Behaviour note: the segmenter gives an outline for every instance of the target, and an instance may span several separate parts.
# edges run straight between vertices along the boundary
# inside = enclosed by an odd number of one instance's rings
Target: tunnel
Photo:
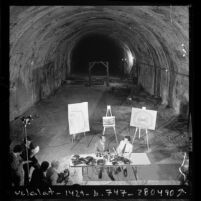
[[[89,62],[94,61],[108,61],[110,66],[109,67],[109,72],[111,76],[113,75],[118,77],[119,75],[120,77],[122,72],[123,74],[123,65],[122,60],[124,57],[124,51],[122,47],[115,41],[108,37],[104,35],[92,34],[94,35],[88,35],[79,41],[72,51],[71,64],[71,74],[83,74],[87,75],[88,73]],[[100,64],[94,70],[93,74],[96,75],[105,75],[105,68]]]
[[[90,59],[109,60],[111,74],[126,74],[136,78],[145,90],[151,94],[161,97],[164,104],[168,105],[173,108],[178,115],[182,110],[182,104],[188,101],[188,54],[189,45],[188,39],[188,7],[170,6],[115,7],[111,6],[58,6],[52,7],[16,6],[10,6],[10,13],[10,106],[11,110],[10,115],[11,120],[24,112],[31,106],[38,101],[46,97],[59,87],[64,80],[71,74],[79,71],[83,73],[87,71],[87,63]],[[76,68],[81,64],[83,68]],[[134,56],[134,65],[132,61]],[[83,49],[87,46],[87,50]]]
[[[58,148],[63,142],[68,153],[73,153],[68,132],[68,104],[83,102],[88,102],[90,127],[92,133],[102,133],[101,117],[105,115],[107,105],[111,105],[113,114],[119,121],[117,131],[122,136],[131,132],[127,127],[132,107],[140,108],[145,107],[150,110],[157,110],[157,137],[153,137],[153,145],[157,145],[157,141],[164,142],[153,153],[152,160],[162,160],[162,154],[166,157],[177,157],[170,150],[174,149],[175,153],[184,149],[188,141],[187,126],[190,114],[189,103],[189,5],[177,6],[147,6],[83,5],[77,6],[67,5],[65,6],[10,6],[9,11],[10,15],[9,80],[10,84],[9,109],[10,133],[11,141],[19,142],[23,135],[21,118],[32,113],[36,116],[28,132],[40,146],[41,150],[38,158],[42,161],[45,157],[51,160],[51,150],[58,149],[53,158],[64,157],[64,148]],[[86,141],[81,145],[77,151],[83,153],[87,148],[86,143],[90,148],[90,143],[95,139],[89,135]],[[162,147],[166,147],[166,152],[161,151]],[[116,143],[114,138],[111,143]],[[149,135],[155,136],[155,132]],[[65,144],[66,139],[69,143]]]

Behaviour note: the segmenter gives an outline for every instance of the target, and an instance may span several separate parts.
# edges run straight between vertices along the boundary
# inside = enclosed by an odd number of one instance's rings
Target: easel
[[[115,126],[115,118],[116,117],[112,116],[111,107],[112,106],[108,105],[107,106],[106,116],[104,117],[103,118],[103,128],[104,126],[103,133],[104,136],[106,128],[108,128],[112,127],[114,131],[117,144],[118,144],[118,142]],[[108,122],[109,123],[105,123],[104,120],[108,120]],[[109,121],[110,119],[111,121],[110,123]]]
[[[86,136],[85,133],[86,132],[90,130],[89,128],[88,111],[88,102],[84,102],[80,103],[68,104],[68,119],[69,135],[72,135],[72,143],[74,142],[77,134],[84,133],[84,137]]]
[[[142,128],[136,127],[135,132],[133,137],[132,144],[133,144],[138,130],[139,134],[138,138],[140,139],[140,135],[141,129],[144,129],[146,133],[147,141],[147,147],[149,152],[149,148],[148,135],[148,129],[144,128]],[[146,110],[146,107],[142,107],[142,109]]]
[[[74,134],[72,134],[72,144],[75,140],[75,138],[78,133]],[[85,136],[85,131],[84,133],[84,138]]]

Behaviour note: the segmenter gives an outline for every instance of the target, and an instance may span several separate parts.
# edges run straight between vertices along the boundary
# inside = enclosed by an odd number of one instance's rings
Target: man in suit
[[[28,185],[29,183],[29,172],[31,167],[35,168],[39,168],[40,166],[38,162],[38,161],[35,156],[38,152],[39,151],[39,147],[38,146],[34,146],[32,142],[32,140],[28,135],[26,139],[25,137],[24,140],[21,146],[22,146],[22,151],[21,156],[24,161],[27,161],[27,158],[29,162],[27,166],[27,163],[23,165],[24,173],[24,185]],[[28,154],[28,158],[27,156]]]
[[[104,154],[104,153],[109,151],[109,148],[108,143],[105,136],[103,135],[101,136],[100,137],[99,141],[96,142],[95,146],[95,150],[96,154]],[[107,173],[111,180],[115,180],[112,174],[112,169],[109,167],[106,168],[107,172]],[[100,166],[99,172],[98,176],[100,180],[102,177],[102,173],[104,169],[104,167],[102,166]]]
[[[98,153],[103,153],[109,151],[108,142],[107,144],[106,137],[103,135],[99,137],[101,138],[96,142],[95,147],[95,152]]]
[[[130,136],[125,136],[123,140],[121,141],[120,142],[119,146],[117,148],[117,154],[120,156],[122,156],[128,159],[130,159],[132,151],[133,151],[133,146],[130,141],[131,141]],[[125,178],[127,175],[127,170],[126,166],[123,166],[123,171]],[[120,172],[120,168],[116,168],[118,169],[114,172],[118,173],[119,170]]]

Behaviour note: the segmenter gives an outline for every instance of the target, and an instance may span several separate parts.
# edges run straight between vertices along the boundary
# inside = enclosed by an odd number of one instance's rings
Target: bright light
[[[132,66],[133,66],[133,62],[134,58],[131,52],[129,51],[127,52],[128,56],[129,65]]]

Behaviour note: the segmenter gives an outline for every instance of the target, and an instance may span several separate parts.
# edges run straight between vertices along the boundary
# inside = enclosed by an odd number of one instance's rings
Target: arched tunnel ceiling
[[[19,77],[27,89],[33,78],[30,73],[34,70],[41,67],[51,62],[67,63],[68,72],[70,69],[71,52],[78,41],[88,34],[93,33],[106,34],[107,36],[117,40],[122,46],[127,47],[134,53],[139,60],[143,60],[147,58],[147,63],[154,64],[162,69],[167,69],[171,72],[175,72],[188,76],[189,68],[188,54],[189,46],[189,6],[10,6],[10,76],[11,88]],[[188,56],[183,57],[182,47],[183,43]]]
[[[176,69],[185,73],[188,73],[188,67],[187,69],[174,54],[183,42],[188,51],[188,7],[173,6],[173,7],[166,6],[162,7],[154,6],[84,6],[44,6],[20,7],[14,6],[10,8],[10,54],[12,55],[11,62],[17,62],[19,67],[20,62],[22,68],[31,56],[37,58],[38,65],[54,58],[55,53],[54,51],[58,50],[62,44],[66,44],[70,47],[70,43],[75,44],[79,38],[91,32],[105,33],[128,44],[137,47],[141,45],[140,38],[147,41],[149,45],[156,49],[161,48],[160,52],[165,51],[161,47],[161,42],[168,49],[170,54],[172,53],[171,57],[174,57],[175,62],[181,64],[181,69]],[[15,77],[15,73],[18,69],[15,64],[15,71],[11,70],[11,78]],[[38,56],[32,55],[38,51]],[[31,47],[32,51],[26,51]]]

